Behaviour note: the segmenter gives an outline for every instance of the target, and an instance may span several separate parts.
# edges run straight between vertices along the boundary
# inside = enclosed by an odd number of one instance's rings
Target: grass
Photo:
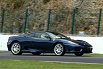
[[[0,51],[1,52],[11,52],[9,51]]]
[[[24,60],[0,60],[0,69],[103,69],[103,65],[101,64],[88,64],[74,63],[66,63],[52,62],[46,62],[38,61]]]
[[[83,54],[86,55],[103,55],[103,54],[100,54],[93,53],[89,54]]]

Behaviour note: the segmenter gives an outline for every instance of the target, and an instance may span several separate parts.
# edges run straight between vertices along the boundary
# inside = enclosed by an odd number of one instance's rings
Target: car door
[[[53,42],[54,41],[50,40],[50,36],[47,34],[43,32],[38,32],[34,34],[36,35],[35,36],[32,43],[33,45],[32,46],[36,49],[47,51],[50,51],[54,48],[52,46]]]
[[[25,46],[26,48],[30,48],[34,45],[32,45],[32,41],[34,40],[34,33],[31,33],[24,35],[23,42],[23,46]]]

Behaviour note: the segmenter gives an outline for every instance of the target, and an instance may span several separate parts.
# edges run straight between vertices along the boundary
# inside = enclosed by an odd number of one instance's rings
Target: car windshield
[[[62,34],[58,33],[55,33],[53,32],[48,34],[53,38],[60,39],[69,39],[70,41],[70,37],[68,37]]]

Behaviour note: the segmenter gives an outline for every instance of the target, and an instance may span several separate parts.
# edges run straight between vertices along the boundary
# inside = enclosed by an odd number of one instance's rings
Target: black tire
[[[77,56],[81,56],[85,53],[81,52],[79,53],[73,53]]]
[[[22,55],[22,51],[21,46],[19,42],[14,42],[13,44],[12,42],[11,49],[11,53],[14,55]]]
[[[31,53],[34,55],[38,55],[42,54],[38,52],[36,53]]]
[[[65,50],[63,44],[59,43],[57,43],[54,47],[54,51],[55,55],[59,56],[63,56],[65,54]],[[57,47],[58,47],[58,48],[57,49]]]

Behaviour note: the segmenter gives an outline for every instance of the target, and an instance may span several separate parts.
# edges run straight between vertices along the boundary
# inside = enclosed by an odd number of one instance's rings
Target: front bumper
[[[93,48],[91,47],[86,47],[88,48],[84,48],[83,51],[85,53],[92,53]]]
[[[92,53],[93,48],[91,47],[83,47],[79,46],[81,47],[77,46],[79,47],[69,47],[65,49],[66,51],[64,52],[69,53],[74,53],[79,52],[88,53]]]

